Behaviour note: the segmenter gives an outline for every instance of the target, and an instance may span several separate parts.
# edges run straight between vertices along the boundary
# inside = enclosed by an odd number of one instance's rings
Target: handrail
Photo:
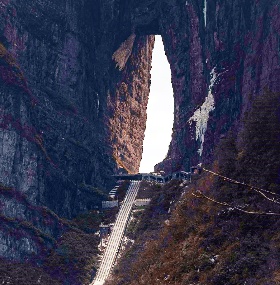
[[[191,172],[179,171],[180,172],[175,172],[165,176],[152,174],[148,173],[129,174],[125,174],[113,175],[113,177],[116,177],[120,179],[123,178],[131,178],[134,180],[146,180],[143,178],[147,177],[150,179],[154,180],[159,182],[158,180],[164,180],[160,182],[165,182],[172,180],[175,175],[179,174],[184,175],[179,178],[183,178],[187,175],[190,177],[191,176]]]

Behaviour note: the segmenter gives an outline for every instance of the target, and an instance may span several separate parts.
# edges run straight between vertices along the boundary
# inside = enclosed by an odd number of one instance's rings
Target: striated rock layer
[[[161,163],[156,166],[156,170],[163,169],[168,172],[179,169],[188,170],[190,166],[199,162],[210,162],[212,155],[212,150],[222,136],[230,129],[236,130],[242,127],[242,118],[251,106],[252,99],[263,95],[265,91],[279,92],[279,69],[280,57],[279,48],[280,24],[279,20],[280,10],[278,1],[245,1],[241,0],[217,1],[204,1],[191,0],[187,1],[158,1],[159,16],[157,17],[166,52],[171,68],[175,102],[173,135],[167,158]]]
[[[173,135],[167,158],[156,166],[157,170],[163,169],[167,172],[182,169],[187,171],[192,164],[211,161],[213,149],[221,137],[231,129],[236,130],[242,127],[241,119],[251,106],[252,99],[263,94],[267,90],[279,92],[280,7],[277,0],[229,0],[225,1],[217,0],[147,0],[139,1],[117,0],[47,1],[15,0],[1,0],[0,8],[0,182],[4,189],[10,188],[24,196],[29,204],[35,206],[45,206],[60,216],[71,218],[82,212],[86,212],[101,204],[102,194],[97,188],[106,192],[112,185],[111,175],[117,172],[120,167],[134,173],[138,171],[141,158],[150,80],[151,57],[153,45],[153,35],[158,34],[162,36],[167,57],[171,67],[175,103]],[[28,220],[28,212],[17,209],[14,214],[18,221]],[[1,197],[1,210],[4,218],[9,216],[12,206],[3,210],[2,204],[8,205],[5,199]],[[3,246],[1,255],[10,257]],[[7,237],[8,232],[1,228],[2,237]],[[49,224],[49,229],[54,235],[55,228]],[[30,246],[29,252],[36,251]]]
[[[146,108],[148,101],[148,97],[150,85],[150,76],[152,49],[154,42],[154,36],[139,36],[134,43],[134,49],[124,69],[121,82],[117,84],[115,94],[108,96],[109,113],[112,114],[109,120],[109,125],[114,158],[117,160],[118,166],[123,168],[130,173],[137,173],[139,168],[142,155],[144,135],[147,117],[146,114]]]
[[[15,195],[8,199],[0,195],[1,215],[5,221],[0,228],[0,256],[20,260],[32,253],[39,254],[41,245],[37,241],[37,237],[22,225],[27,221],[33,228],[42,230],[36,221],[44,218],[40,206],[46,207],[61,217],[71,218],[82,212],[86,212],[100,205],[105,193],[110,190],[114,182],[111,177],[119,168],[125,166],[130,172],[137,172],[141,158],[146,116],[146,108],[149,89],[149,73],[153,40],[153,36],[136,36],[132,52],[123,71],[119,70],[112,59],[113,54],[132,32],[128,17],[123,17],[125,7],[123,1],[73,1],[69,0],[61,1],[52,0],[40,1],[5,0],[0,2],[0,162],[0,194],[8,189],[25,197],[26,201],[21,207]],[[45,242],[45,247],[50,247],[65,228],[58,232],[55,225],[59,222],[59,217],[55,217],[42,231],[54,238],[52,243]],[[9,230],[16,222],[19,226],[20,235],[15,235]],[[31,208],[34,213],[30,214]]]

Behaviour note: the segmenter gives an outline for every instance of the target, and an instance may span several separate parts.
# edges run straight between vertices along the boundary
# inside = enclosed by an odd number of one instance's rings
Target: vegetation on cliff
[[[227,179],[205,172],[188,186],[173,182],[164,186],[160,191],[160,196],[166,196],[174,191],[181,192],[185,191],[183,198],[176,202],[170,215],[166,210],[174,198],[164,202],[164,199],[154,198],[152,204],[141,216],[133,235],[135,242],[133,246],[127,249],[107,285],[128,284],[132,285],[145,284],[171,284],[230,285],[244,284],[265,285],[275,285],[280,283],[280,240],[279,227],[280,223],[279,186],[279,172],[280,168],[279,149],[279,94],[267,92],[262,96],[256,99],[244,119],[242,132],[233,131],[224,137],[216,148],[214,161],[210,167],[214,172],[242,183],[230,183]],[[277,195],[265,194],[270,200],[254,190],[254,187],[264,188],[268,191],[273,191]],[[248,188],[243,182],[253,186]],[[163,209],[160,215],[158,209]]]
[[[2,230],[4,228],[8,230],[10,235],[15,235],[19,238],[27,240],[29,232],[38,239],[36,241],[40,247],[40,252],[36,253],[34,252],[33,256],[27,255],[23,262],[14,262],[4,258],[0,259],[0,281],[4,284],[16,285],[21,284],[42,284],[46,285],[50,284],[57,285],[67,284],[76,285],[89,284],[95,275],[99,252],[98,248],[99,238],[96,234],[99,228],[100,223],[108,224],[113,222],[117,213],[118,209],[114,209],[103,211],[94,210],[87,213],[81,214],[71,221],[63,219],[58,219],[62,226],[59,237],[49,237],[37,228],[30,222],[22,222],[17,219],[10,219],[0,216]],[[48,217],[52,214],[47,208],[43,208],[44,222],[55,223]],[[10,195],[11,190],[6,190]],[[30,245],[34,241],[31,240]]]

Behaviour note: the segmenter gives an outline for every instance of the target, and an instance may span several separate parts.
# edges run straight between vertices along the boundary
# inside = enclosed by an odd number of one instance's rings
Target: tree
[[[256,98],[250,110],[245,117],[244,122],[244,128],[240,136],[241,140],[239,146],[238,167],[240,178],[244,178],[245,181],[267,188],[271,187],[276,184],[280,184],[280,113],[280,94],[266,91],[263,96]]]

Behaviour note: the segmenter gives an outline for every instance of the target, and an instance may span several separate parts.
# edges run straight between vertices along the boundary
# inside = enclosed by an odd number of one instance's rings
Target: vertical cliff
[[[240,0],[220,1],[163,1],[158,5],[160,13],[158,20],[166,51],[172,72],[172,82],[174,91],[175,107],[174,129],[171,143],[167,158],[155,168],[170,171],[176,169],[188,169],[190,165],[211,160],[213,148],[224,134],[230,129],[241,130],[243,116],[251,107],[251,102],[257,97],[262,95],[267,90],[279,93],[279,4],[275,1],[244,1]]]
[[[109,120],[109,125],[111,137],[111,142],[113,149],[113,155],[119,167],[123,168],[130,173],[137,173],[139,168],[142,155],[144,135],[146,123],[146,108],[148,101],[150,82],[150,75],[152,51],[154,40],[154,36],[138,36],[133,42],[133,47],[129,58],[122,72],[122,77],[116,88],[115,94],[108,96],[109,112],[111,116]]]
[[[82,212],[86,212],[101,204],[102,194],[112,186],[111,176],[121,167],[130,172],[137,172],[141,158],[150,80],[151,57],[155,33],[162,36],[167,57],[171,68],[175,102],[173,135],[167,158],[155,168],[169,172],[180,169],[188,170],[191,165],[212,160],[213,148],[230,129],[237,133],[242,127],[242,119],[249,109],[254,98],[262,96],[265,91],[279,92],[279,51],[280,41],[278,1],[222,0],[149,0],[139,1],[117,0],[103,1],[99,0],[61,1],[1,0],[0,5],[0,170],[1,213],[8,227],[1,229],[2,239],[1,256],[22,258],[7,252],[6,246],[9,242],[10,215],[14,222],[30,221],[34,227],[50,233],[55,239],[63,230],[57,232],[55,226],[46,227],[35,223],[33,219],[42,217],[42,206],[47,207],[61,217],[71,218]],[[32,247],[32,234],[27,241],[21,238],[15,238],[27,252],[38,251]],[[59,218],[53,214],[51,220],[58,224]],[[21,205],[22,209],[11,210],[15,204]],[[28,212],[32,207],[34,215],[28,216]]]
[[[122,162],[133,172],[137,172],[141,157],[141,149],[145,125],[147,100],[149,91],[149,73],[153,40],[146,36],[136,37],[131,56],[124,70],[120,71],[116,68],[112,59],[113,54],[132,32],[130,25],[122,19],[123,7],[117,0],[113,3],[85,1],[78,3],[71,1],[60,2],[48,1],[44,3],[20,1],[4,1],[1,7],[1,55],[2,103],[1,108],[2,130],[1,135],[4,148],[2,152],[0,175],[2,183],[26,194],[30,201],[47,205],[60,214],[67,216],[94,206],[94,201],[82,193],[82,184],[104,189],[110,185],[110,177],[116,169],[115,157]],[[93,206],[81,206],[87,204],[87,198]],[[120,29],[125,22],[126,29]]]
[[[114,53],[133,32],[130,22],[130,11],[125,11],[125,3],[121,1],[59,1],[53,0],[43,1],[24,1],[6,0],[0,2],[0,154],[1,214],[7,226],[1,225],[1,244],[0,255],[21,261],[24,255],[41,253],[35,236],[25,228],[21,228],[21,236],[26,236],[26,240],[19,236],[12,235],[10,229],[14,223],[21,225],[27,221],[31,227],[38,228],[53,238],[50,248],[54,243],[56,238],[66,229],[62,223],[60,232],[55,229],[60,217],[70,218],[100,206],[105,194],[115,182],[111,176],[123,165],[132,172],[137,172],[141,158],[146,116],[146,108],[149,89],[149,75],[153,37],[137,35],[127,65],[120,72],[112,58]],[[40,226],[35,219],[41,220],[44,210],[43,206],[57,214],[52,216],[48,225]],[[29,214],[31,208],[34,214]]]
[[[199,177],[194,178],[192,184],[185,187],[183,183],[179,186],[183,192],[178,204],[173,196],[169,203],[164,201],[165,195],[156,191],[158,196],[143,213],[139,220],[134,220],[127,234],[133,233],[134,244],[128,246],[111,279],[105,284],[198,284],[233,285],[237,284],[272,285],[279,284],[279,203],[275,201],[279,194],[280,169],[279,158],[279,112],[280,92],[279,79],[280,55],[279,50],[280,28],[280,8],[279,1],[209,0],[166,1],[142,1],[140,5],[135,3],[136,31],[143,33],[153,30],[162,35],[166,53],[171,67],[175,102],[173,135],[167,158],[156,166],[157,171],[163,169],[169,172],[180,169],[188,170],[191,165],[201,162],[224,176],[218,177],[205,172]],[[166,190],[166,195],[172,195],[178,188],[174,185],[167,184],[161,188]],[[255,187],[263,187],[263,192],[254,191]],[[233,178],[240,182],[234,183],[225,177]],[[251,185],[245,187],[244,182]]]

